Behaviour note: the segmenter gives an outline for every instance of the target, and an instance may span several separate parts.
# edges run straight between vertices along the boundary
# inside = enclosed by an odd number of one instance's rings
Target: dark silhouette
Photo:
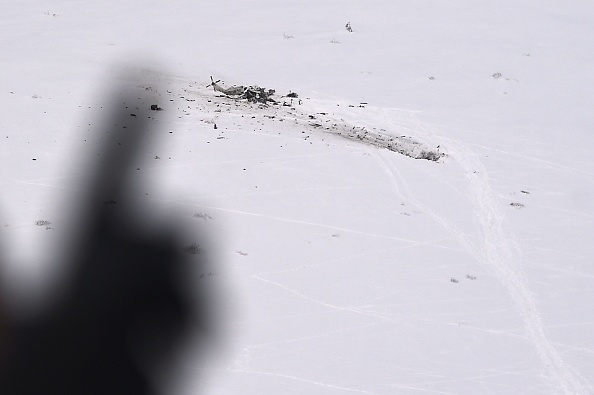
[[[180,232],[175,223],[162,223],[157,226],[141,219],[151,214],[138,209],[138,201],[129,199],[136,194],[128,188],[130,175],[136,171],[140,155],[153,126],[156,112],[150,110],[155,98],[148,92],[120,93],[128,88],[122,88],[113,96],[113,111],[95,131],[104,135],[106,141],[98,153],[96,168],[89,171],[89,183],[80,187],[84,191],[73,233],[67,241],[67,268],[60,284],[43,310],[24,319],[18,313],[19,304],[2,301],[0,308],[0,394],[153,394],[159,392],[156,380],[162,370],[168,367],[175,353],[191,335],[205,336],[210,333],[206,306],[207,296],[199,291],[200,282],[194,274],[196,266],[205,265],[200,255],[187,255],[180,241]],[[132,83],[129,90],[134,91]]]

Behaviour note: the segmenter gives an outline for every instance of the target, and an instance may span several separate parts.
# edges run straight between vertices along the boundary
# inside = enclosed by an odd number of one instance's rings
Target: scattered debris
[[[350,140],[356,140],[360,142],[365,143],[381,148],[387,149],[415,159],[421,159],[433,161],[437,161],[446,155],[437,149],[433,150],[428,149],[418,142],[409,137],[405,136],[396,137],[396,136],[385,135],[368,130],[364,127],[355,127],[355,126],[343,132],[342,131],[332,132]],[[323,126],[318,124],[310,124],[315,127]]]
[[[205,213],[196,213],[192,216],[206,221],[207,220],[212,220],[212,218],[209,214]]]
[[[470,280],[476,280],[477,278],[477,277],[473,275],[467,274],[466,278]]]
[[[492,76],[493,78],[498,79],[502,77],[502,74],[498,72],[496,74],[495,72]]]
[[[512,202],[511,204],[510,202],[510,206],[518,208],[524,208],[525,206],[524,204],[516,202]]]
[[[51,229],[51,222],[46,220],[37,220],[35,223],[36,226],[43,226],[47,228],[45,229]]]
[[[423,159],[433,161],[437,161],[444,155],[440,153],[433,151],[421,151],[421,153],[414,159]]]
[[[195,243],[192,243],[192,244],[188,246],[183,249],[185,253],[192,255],[196,255],[200,254],[202,250],[201,249],[199,245]]]
[[[453,277],[449,280],[453,283],[456,283],[460,282],[455,278]]]
[[[278,103],[270,97],[275,94],[275,90],[271,89],[266,90],[265,88],[261,88],[256,86],[250,86],[245,90],[244,94],[239,97],[244,98],[248,100],[248,102],[257,103],[261,103],[266,104],[267,102]]]

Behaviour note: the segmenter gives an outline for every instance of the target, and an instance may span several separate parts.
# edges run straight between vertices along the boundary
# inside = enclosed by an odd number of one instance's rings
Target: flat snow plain
[[[116,85],[119,66],[134,67],[138,83],[131,88],[153,92],[160,107],[148,136],[151,141],[135,179],[138,200],[182,213],[185,224],[216,234],[217,270],[201,279],[223,287],[221,324],[225,345],[208,360],[194,363],[190,355],[182,365],[185,393],[226,394],[475,394],[480,393],[581,394],[594,393],[594,265],[593,72],[594,5],[572,0],[548,6],[534,1],[502,1],[494,5],[473,2],[309,1],[189,2],[104,1],[96,4],[36,0],[7,5],[0,17],[0,106],[0,185],[2,254],[19,282],[38,286],[59,240],[87,167],[96,160],[93,149],[103,137],[93,128],[110,103],[104,93]],[[417,159],[325,129],[327,124],[343,130],[364,130],[411,142],[444,154],[437,162]],[[289,105],[263,107],[222,97],[207,87],[210,75],[227,85],[257,85],[276,90],[276,99]],[[292,90],[300,99],[281,98]],[[37,226],[35,221],[50,221],[50,226]]]

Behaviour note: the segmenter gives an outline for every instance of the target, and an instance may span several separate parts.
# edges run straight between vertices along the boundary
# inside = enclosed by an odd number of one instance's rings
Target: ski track
[[[525,337],[535,349],[547,374],[547,378],[555,393],[572,394],[582,394],[591,393],[591,387],[579,373],[563,360],[561,356],[547,338],[534,295],[529,289],[519,264],[519,248],[517,244],[504,229],[504,217],[495,198],[495,193],[491,188],[487,171],[476,155],[468,148],[468,144],[440,136],[441,141],[447,141],[448,156],[460,165],[468,180],[477,218],[482,231],[478,246],[453,224],[416,200],[407,186],[406,181],[398,171],[386,153],[376,149],[376,154],[382,167],[392,182],[395,193],[416,205],[451,233],[466,250],[478,259],[507,289],[524,323]],[[416,128],[418,133],[429,134],[427,129],[417,122]],[[385,113],[381,121],[391,123]]]

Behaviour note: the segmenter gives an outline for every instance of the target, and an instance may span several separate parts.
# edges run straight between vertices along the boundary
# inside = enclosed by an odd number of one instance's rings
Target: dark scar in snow
[[[200,271],[211,273],[203,254],[186,254],[184,241],[190,238],[202,247],[202,234],[184,234],[174,217],[151,219],[152,210],[129,197],[138,195],[130,185],[130,177],[134,174],[155,123],[149,116],[155,114],[151,107],[155,100],[153,92],[133,90],[142,82],[137,80],[124,86],[116,84],[107,98],[112,108],[106,117],[101,117],[96,133],[108,131],[98,151],[97,160],[88,172],[88,180],[77,188],[81,191],[69,229],[74,230],[62,240],[63,264],[55,286],[44,298],[42,306],[32,310],[19,300],[0,289],[0,394],[163,394],[164,380],[175,377],[175,367],[181,353],[190,346],[200,354],[205,344],[212,344],[216,337],[212,318],[216,311],[215,298],[205,276],[200,277]],[[0,256],[0,264],[5,264],[7,258]],[[1,285],[11,280],[4,278]]]

